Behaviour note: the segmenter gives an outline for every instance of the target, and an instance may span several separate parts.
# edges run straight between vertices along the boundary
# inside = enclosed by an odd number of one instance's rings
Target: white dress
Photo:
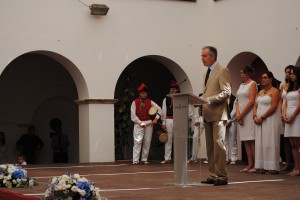
[[[240,140],[243,141],[253,140],[255,139],[254,128],[253,114],[252,109],[244,116],[243,120],[244,124],[242,125],[238,124],[237,127],[238,134],[240,135]],[[239,108],[240,112],[242,112],[249,100],[250,87],[254,81],[249,82],[251,83],[245,84],[241,84],[237,92],[237,96]]]
[[[272,115],[268,117],[259,125],[255,124],[255,168],[257,169],[274,170],[279,171],[280,169],[279,162],[280,164],[280,142],[281,120],[281,114],[280,109],[277,109]],[[271,106],[271,96],[267,95],[257,97],[256,102],[258,104],[257,109],[257,114],[256,112],[257,117],[261,117]]]
[[[281,96],[282,98],[282,110],[284,106],[286,101],[287,91],[283,89],[282,92]],[[282,122],[281,135],[284,135],[285,127],[285,123],[283,120]]]
[[[286,123],[285,126],[284,136],[287,137],[300,137],[300,114],[297,114],[297,115],[293,122],[291,123]],[[287,103],[287,107],[286,114],[288,117],[292,115],[298,105],[299,101],[299,91],[290,91],[292,92],[288,92],[286,98]]]

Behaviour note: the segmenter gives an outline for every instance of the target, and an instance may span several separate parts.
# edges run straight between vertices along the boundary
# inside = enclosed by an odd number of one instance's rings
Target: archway
[[[70,139],[69,156],[69,162],[79,162],[78,151],[78,143],[79,139],[78,126],[78,106],[73,102],[79,98],[74,80],[65,66],[53,59],[50,55],[55,55],[55,53],[43,51],[44,52],[33,52],[24,54],[14,59],[5,69],[2,73],[0,79],[0,93],[2,97],[0,100],[0,107],[2,114],[0,118],[1,128],[6,133],[9,150],[9,162],[14,163],[18,153],[15,147],[17,139],[27,131],[27,127],[32,125],[36,127],[36,134],[44,141],[44,148],[37,154],[37,163],[52,163],[52,152],[49,134],[51,131],[49,123],[52,118],[60,118],[63,123],[63,132],[68,135]]]
[[[267,66],[266,65],[262,59],[257,55],[251,52],[241,52],[232,58],[228,64],[228,69],[230,70],[232,85],[232,93],[235,95],[241,83],[240,72],[240,68],[244,65],[251,65],[253,66],[255,70],[255,74],[253,78],[256,82],[259,84],[261,80],[261,77],[260,79],[262,73],[268,70]]]
[[[115,156],[116,160],[123,159],[132,159],[132,132],[133,126],[130,116],[130,107],[132,102],[137,96],[136,90],[141,83],[145,83],[149,88],[149,97],[161,107],[164,97],[169,91],[169,85],[171,80],[174,80],[180,83],[181,92],[192,92],[191,86],[190,82],[185,73],[180,66],[173,61],[163,56],[152,55],[141,57],[135,60],[126,67],[121,74],[116,85],[115,94],[115,99],[119,99],[115,106]],[[159,160],[163,159],[163,153],[164,149],[163,144],[158,143],[157,137],[154,130],[149,158],[153,160]]]

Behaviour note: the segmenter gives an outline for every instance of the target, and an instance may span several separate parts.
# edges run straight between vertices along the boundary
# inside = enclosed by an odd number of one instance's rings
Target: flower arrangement
[[[37,184],[37,180],[29,177],[27,177],[27,171],[20,166],[18,166],[11,164],[3,164],[1,165],[0,166],[0,187],[6,187],[10,189],[13,187],[19,187],[17,188],[26,187],[32,187]]]
[[[58,177],[54,177],[50,180],[51,182],[49,184],[44,197],[43,200],[96,200],[102,199],[99,193],[100,189],[97,187],[95,187],[93,182],[88,180],[84,177],[80,177],[80,175],[78,174],[66,174]]]

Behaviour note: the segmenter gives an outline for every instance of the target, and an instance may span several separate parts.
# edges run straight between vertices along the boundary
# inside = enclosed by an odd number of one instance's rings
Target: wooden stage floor
[[[101,189],[101,196],[106,197],[110,200],[146,200],[150,199],[163,200],[190,200],[194,199],[217,200],[230,200],[234,199],[245,200],[280,200],[284,199],[293,200],[300,200],[300,176],[296,177],[290,177],[286,175],[286,172],[282,172],[278,175],[267,175],[244,173],[238,173],[246,165],[228,165],[229,185],[223,186],[209,186],[199,184],[201,180],[206,179],[208,175],[207,164],[192,164],[188,166],[188,182],[196,185],[178,186],[174,184],[174,173],[173,164],[169,164],[163,165],[158,162],[151,161],[149,165],[131,165],[130,161],[122,161],[114,163],[64,164],[56,165],[38,165],[26,166],[28,176],[38,178],[39,185],[31,189],[13,188],[12,191],[42,198],[47,186],[49,179],[54,176],[60,176],[66,173],[77,173],[95,182],[95,185]]]

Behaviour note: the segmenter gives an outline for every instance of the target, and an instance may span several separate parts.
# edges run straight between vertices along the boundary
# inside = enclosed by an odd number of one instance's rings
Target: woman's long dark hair
[[[286,66],[284,71],[286,72],[287,69],[291,69],[290,70],[295,67],[292,65],[288,65],[287,68]],[[289,81],[289,79],[285,78],[285,83],[288,83]]]
[[[278,83],[274,77],[273,73],[270,71],[268,71],[262,74],[266,74],[268,78],[272,79],[271,84],[273,87],[278,88]]]
[[[289,82],[289,86],[287,91],[289,92],[291,91],[298,90],[300,87],[300,67],[294,66],[291,70],[296,77],[296,80],[295,81],[291,81]]]

